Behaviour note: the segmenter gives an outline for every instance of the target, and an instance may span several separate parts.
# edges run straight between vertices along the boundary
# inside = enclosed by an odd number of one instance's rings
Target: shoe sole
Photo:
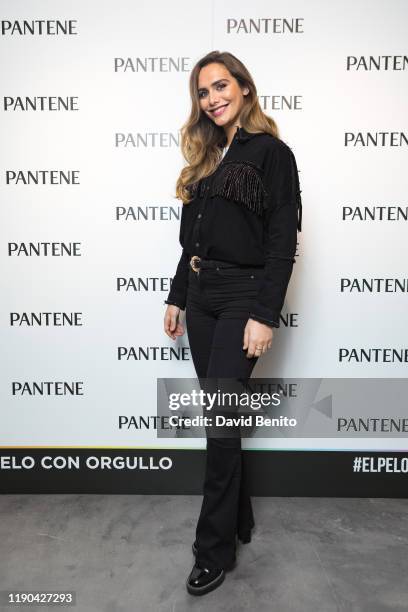
[[[223,571],[218,578],[215,579],[206,585],[202,587],[192,587],[188,582],[188,578],[186,582],[186,587],[188,592],[193,595],[203,595],[213,590],[219,586],[223,582],[225,578],[225,571]]]

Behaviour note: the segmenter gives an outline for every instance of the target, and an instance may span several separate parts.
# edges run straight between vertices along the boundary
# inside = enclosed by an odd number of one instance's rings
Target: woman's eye
[[[216,86],[217,90],[221,90],[225,88],[226,86],[226,84],[219,84]],[[202,91],[200,92],[199,93],[199,98],[202,98],[206,96],[207,95],[207,91]]]

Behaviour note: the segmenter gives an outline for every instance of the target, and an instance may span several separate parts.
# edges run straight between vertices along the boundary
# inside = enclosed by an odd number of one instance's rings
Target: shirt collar
[[[244,143],[248,141],[254,137],[257,136],[263,132],[252,133],[247,131],[242,127],[238,127],[234,136],[234,140],[235,138],[238,143]]]
[[[244,144],[253,138],[253,137],[258,136],[264,133],[265,132],[260,132],[252,133],[245,130],[245,128],[241,127],[237,127],[236,131],[231,142],[231,144],[235,142],[239,143],[240,144]],[[221,144],[218,145],[222,148],[224,146]]]

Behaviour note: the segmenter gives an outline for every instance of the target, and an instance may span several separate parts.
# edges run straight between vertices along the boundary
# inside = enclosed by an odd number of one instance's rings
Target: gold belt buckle
[[[190,265],[192,269],[194,272],[199,273],[200,269],[195,267],[194,263],[196,262],[194,261],[201,261],[201,258],[198,256],[192,256],[190,260]]]

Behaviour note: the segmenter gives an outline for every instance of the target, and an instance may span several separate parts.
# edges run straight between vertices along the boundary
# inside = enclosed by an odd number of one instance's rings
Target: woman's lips
[[[226,104],[221,107],[218,107],[215,111],[211,111],[212,115],[216,117],[217,117],[223,114],[224,111],[229,104],[229,103]]]

